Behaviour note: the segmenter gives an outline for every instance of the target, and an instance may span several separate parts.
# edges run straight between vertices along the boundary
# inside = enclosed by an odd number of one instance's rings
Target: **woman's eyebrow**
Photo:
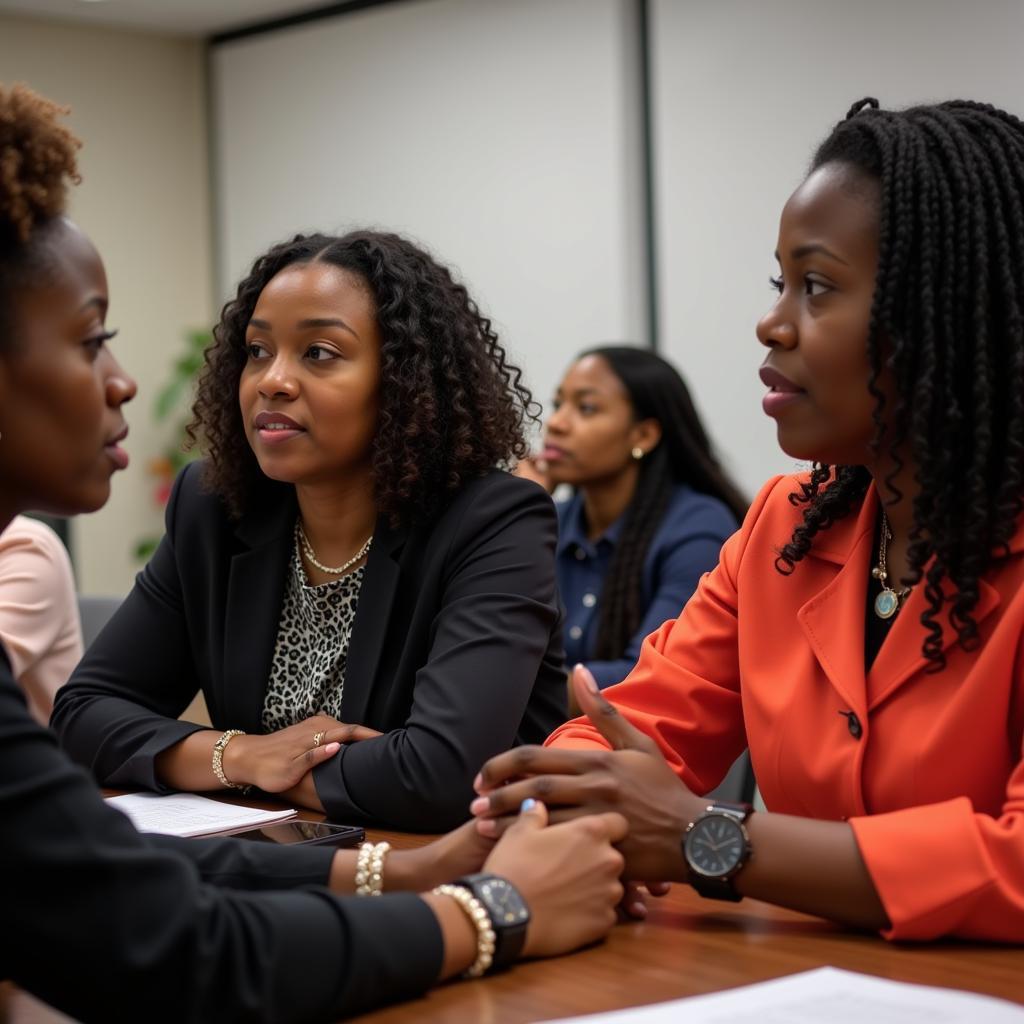
[[[798,260],[812,254],[821,254],[845,265],[849,265],[847,261],[820,243],[810,243],[796,247],[790,251],[790,258],[794,260]],[[777,250],[774,255],[777,261],[781,261]]]
[[[306,318],[298,322],[297,329],[303,329],[333,327],[338,327],[350,333],[359,341],[359,334],[348,324],[339,318]],[[250,319],[249,325],[261,330],[272,331],[272,326],[269,321],[263,320],[255,317]]]

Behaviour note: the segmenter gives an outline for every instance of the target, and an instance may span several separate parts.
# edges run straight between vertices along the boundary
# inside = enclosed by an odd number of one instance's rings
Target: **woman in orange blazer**
[[[749,895],[904,940],[956,936],[1024,943],[1024,525],[1024,124],[1000,110],[962,101],[889,113],[872,100],[856,104],[818,150],[809,175],[787,203],[780,222],[778,300],[758,324],[766,411],[787,454],[813,462],[811,473],[769,482],[680,616],[649,636],[633,673],[601,696],[584,670],[576,670],[576,692],[588,716],[559,728],[544,748],[521,749],[489,761],[476,782],[481,831],[494,834],[516,802],[535,792],[568,815],[602,806],[621,809],[631,821],[624,852],[632,879],[687,880],[705,895],[734,900]],[[748,745],[768,813],[702,799]]]

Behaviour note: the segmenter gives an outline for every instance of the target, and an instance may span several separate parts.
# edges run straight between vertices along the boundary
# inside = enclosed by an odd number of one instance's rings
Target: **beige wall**
[[[0,15],[0,82],[22,81],[73,109],[68,122],[84,143],[80,161],[83,183],[73,194],[71,213],[95,241],[106,263],[112,303],[108,323],[121,331],[113,344],[120,359],[139,381],[139,396],[126,411],[132,432],[127,444],[133,460],[129,469],[115,479],[113,497],[101,512],[74,521],[73,542],[79,587],[84,593],[126,593],[137,567],[131,552],[137,538],[161,531],[163,521],[152,496],[153,482],[145,467],[162,448],[166,434],[153,422],[152,402],[189,327],[209,325],[211,313],[211,256],[202,43],[193,40]]]

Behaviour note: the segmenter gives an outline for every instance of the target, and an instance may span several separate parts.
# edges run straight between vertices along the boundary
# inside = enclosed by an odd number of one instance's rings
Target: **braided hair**
[[[350,272],[364,282],[372,298],[381,338],[381,381],[379,417],[371,451],[376,508],[394,524],[429,518],[467,481],[528,454],[524,426],[539,411],[516,366],[509,362],[489,319],[481,313],[464,286],[426,251],[397,234],[359,229],[341,237],[313,234],[277,244],[258,258],[221,314],[198,386],[189,435],[193,443],[201,438],[208,456],[204,478],[236,517],[244,514],[270,484],[261,471],[247,439],[238,400],[239,380],[247,358],[245,332],[260,294],[273,277],[288,267],[322,261]]]
[[[656,419],[661,427],[661,439],[655,448],[641,460],[636,489],[625,511],[622,530],[602,590],[596,659],[608,660],[621,657],[642,620],[643,610],[640,603],[641,577],[645,556],[666,512],[674,485],[684,482],[698,491],[719,499],[730,508],[739,523],[745,515],[747,504],[741,493],[719,464],[684,380],[670,363],[649,350],[628,346],[604,346],[580,354],[602,358],[624,386],[637,420]]]
[[[876,451],[885,450],[896,468],[881,484],[885,503],[903,497],[894,481],[903,464],[898,452],[908,452],[919,488],[914,500],[908,555],[912,584],[924,580],[923,651],[932,672],[944,668],[942,624],[936,620],[945,605],[961,646],[968,651],[980,642],[973,612],[979,597],[979,580],[995,558],[1006,552],[1021,512],[1024,483],[1024,122],[990,105],[960,100],[887,112],[872,98],[857,102],[816,151],[811,170],[832,162],[846,165],[879,185],[879,259],[867,341]],[[815,464],[809,478],[789,500],[804,507],[801,522],[778,554],[776,569],[788,574],[807,553],[817,533],[852,512],[866,492],[871,476],[865,467]],[[895,380],[895,398],[889,411],[877,384],[884,367]]]
[[[47,229],[65,212],[67,181],[78,182],[76,155],[80,142],[59,120],[66,110],[20,84],[8,89],[0,85],[0,350],[13,344],[14,327],[12,312],[18,292],[45,268],[48,253],[44,241]]]

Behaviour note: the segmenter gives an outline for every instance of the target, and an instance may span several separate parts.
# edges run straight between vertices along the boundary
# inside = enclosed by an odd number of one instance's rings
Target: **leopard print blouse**
[[[343,689],[349,643],[365,566],[337,579],[321,585],[310,585],[296,544],[290,564],[269,681],[262,713],[262,726],[266,732],[277,731],[322,711],[340,720]]]

